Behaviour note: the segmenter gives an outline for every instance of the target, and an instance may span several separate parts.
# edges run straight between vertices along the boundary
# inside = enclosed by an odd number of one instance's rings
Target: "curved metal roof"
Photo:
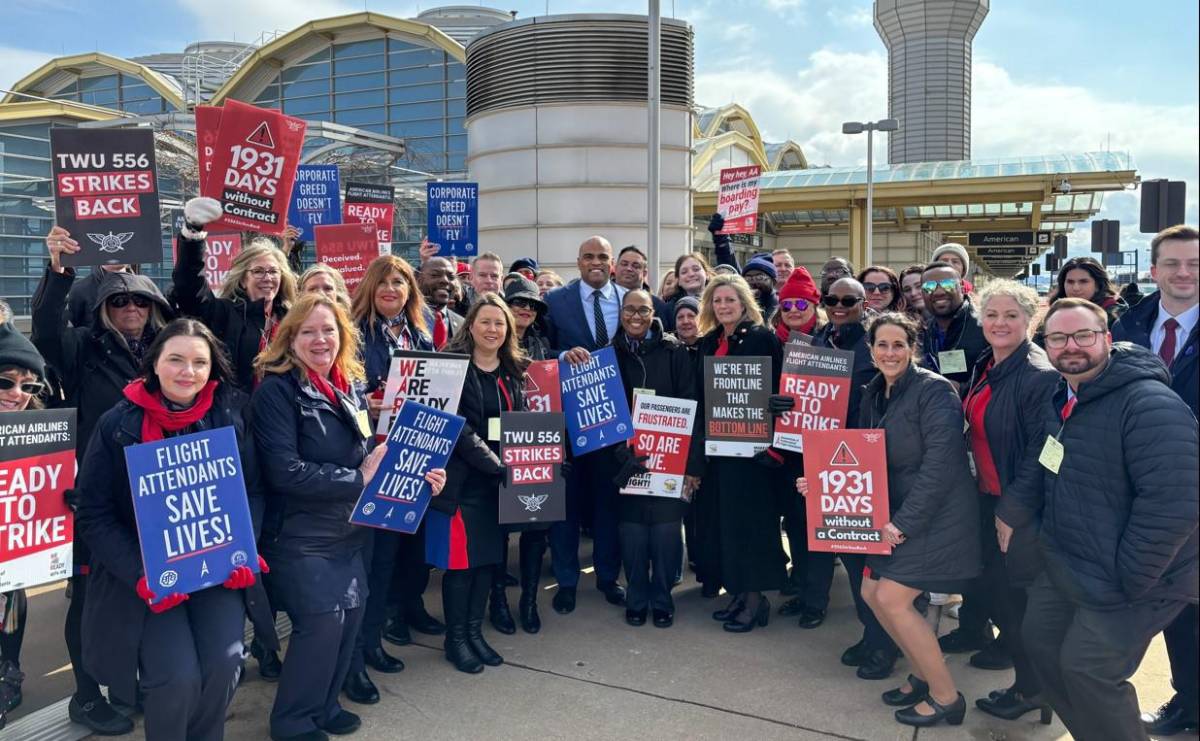
[[[56,58],[47,62],[14,84],[11,88],[13,92],[6,95],[0,102],[6,104],[23,99],[17,93],[34,93],[47,97],[81,76],[84,71],[98,68],[133,76],[142,80],[177,110],[186,110],[178,83],[171,78],[136,62],[102,53],[93,52]]]

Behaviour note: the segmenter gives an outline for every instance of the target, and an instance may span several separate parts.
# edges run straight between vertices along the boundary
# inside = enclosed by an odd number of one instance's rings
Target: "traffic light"
[[[1182,181],[1172,181],[1165,179],[1154,179],[1141,182],[1140,233],[1156,233],[1171,226],[1184,223],[1185,219],[1186,183]]]
[[[1036,276],[1040,276],[1041,272],[1041,264],[1037,263],[1033,263],[1030,267],[1031,271],[1032,271],[1032,275]]]
[[[1091,223],[1092,235],[1091,251],[1097,253],[1118,253],[1120,249],[1120,220],[1094,220]]]
[[[1056,272],[1059,268],[1059,257],[1054,254],[1047,254],[1045,257],[1045,266],[1048,273]]]
[[[1054,237],[1054,257],[1060,259],[1064,259],[1067,257],[1068,239],[1065,234],[1061,234]]]

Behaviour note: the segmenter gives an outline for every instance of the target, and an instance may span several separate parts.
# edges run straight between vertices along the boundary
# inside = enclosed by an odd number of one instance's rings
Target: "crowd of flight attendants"
[[[1065,262],[1044,315],[1034,289],[1006,279],[972,285],[969,253],[946,243],[926,263],[899,270],[830,259],[815,278],[782,250],[737,263],[714,215],[715,267],[699,252],[680,256],[656,292],[647,287],[648,259],[636,246],[617,251],[599,235],[579,245],[578,275],[568,281],[525,257],[508,266],[491,252],[461,264],[422,244],[419,267],[387,254],[373,261],[353,296],[336,270],[317,264],[297,276],[299,247],[255,239],[237,256],[220,290],[211,291],[204,276],[205,226],[220,217],[219,203],[201,197],[187,202],[170,293],[126,267],[96,269],[80,280],[60,257],[78,250],[77,237],[56,226],[47,237],[50,260],[33,301],[33,340],[0,323],[0,404],[5,412],[51,405],[77,408],[79,477],[68,495],[78,535],[65,634],[76,685],[69,716],[99,736],[128,733],[140,711],[148,739],[217,739],[249,654],[263,679],[279,682],[269,722],[272,739],[318,739],[355,732],[361,719],[341,704],[381,701],[367,669],[394,674],[405,666],[383,646],[410,644],[413,633],[444,636],[445,659],[471,675],[503,662],[483,631],[539,633],[538,593],[549,551],[555,613],[572,613],[580,581],[580,535],[591,535],[595,586],[630,626],[671,627],[674,589],[690,567],[724,632],[764,629],[775,612],[809,632],[825,622],[837,563],[845,570],[862,636],[840,659],[861,680],[885,680],[903,663],[901,682],[877,696],[906,725],[960,724],[968,708],[943,655],[971,651],[971,667],[1014,670],[1014,682],[974,701],[978,710],[1006,720],[1057,712],[1077,739],[1133,739],[1195,727],[1197,703],[1197,286],[1200,244],[1195,228],[1174,226],[1153,239],[1151,272],[1159,290],[1133,306],[1118,296],[1105,270],[1089,257]],[[702,401],[705,356],[770,356],[778,379],[783,344],[795,332],[855,355],[847,427],[886,430],[891,556],[834,555],[808,551],[802,456],[769,448],[753,458],[708,457],[693,439],[682,500],[617,494],[644,463],[622,443],[568,461],[567,519],[547,525],[499,526],[498,488],[506,473],[487,422],[524,406],[523,369],[533,359],[581,363],[600,347],[613,346],[625,388]],[[261,556],[261,580],[242,568],[224,584],[187,595],[155,595],[143,575],[122,447],[226,425],[235,429]],[[385,453],[357,418],[379,415],[391,353],[408,349],[456,352],[470,359],[458,414],[467,422],[447,467],[427,474],[435,498],[420,530],[413,536],[350,525],[349,513]],[[1129,678],[1158,633],[1165,633],[1176,696],[1142,718]],[[23,593],[5,594],[7,618],[0,636],[0,714],[20,703],[20,651],[28,607]],[[958,628],[938,638],[923,613],[950,595],[962,595]],[[442,571],[440,620],[425,603],[433,565]],[[291,620],[285,653],[274,627],[281,611]],[[791,397],[772,394],[770,413],[790,411]],[[255,637],[244,647],[247,618]]]

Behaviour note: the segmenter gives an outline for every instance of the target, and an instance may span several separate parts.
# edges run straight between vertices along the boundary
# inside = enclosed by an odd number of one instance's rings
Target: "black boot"
[[[482,627],[486,605],[491,588],[492,572],[491,567],[481,569],[472,569],[473,579],[471,585],[470,597],[467,620],[467,643],[470,649],[478,659],[488,666],[497,666],[503,663],[503,658],[490,647],[482,636]]]
[[[446,630],[444,642],[445,656],[458,670],[467,673],[480,673],[483,669],[483,665],[471,650],[467,642],[467,622],[471,593],[471,575],[469,571],[461,570],[447,570],[443,576],[442,589],[444,616],[446,623]]]
[[[499,632],[506,635],[510,635],[516,633],[516,627],[507,600],[507,596],[503,578],[504,574],[497,569],[493,570],[488,612],[490,621],[493,627]]]
[[[526,633],[535,634],[540,631],[541,623],[536,600],[546,543],[544,538],[534,539],[521,538],[520,547],[520,560],[521,594],[519,604],[519,615],[522,628]]]

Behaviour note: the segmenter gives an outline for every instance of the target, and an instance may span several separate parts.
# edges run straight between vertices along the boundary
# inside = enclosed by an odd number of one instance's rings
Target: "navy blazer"
[[[576,278],[561,287],[547,293],[543,298],[548,308],[545,315],[546,323],[546,336],[554,357],[574,347],[582,347],[591,352],[602,348],[596,344],[585,315],[580,297],[580,279]],[[626,290],[613,282],[618,301],[623,301]],[[610,334],[610,338],[615,335],[620,321]]]

